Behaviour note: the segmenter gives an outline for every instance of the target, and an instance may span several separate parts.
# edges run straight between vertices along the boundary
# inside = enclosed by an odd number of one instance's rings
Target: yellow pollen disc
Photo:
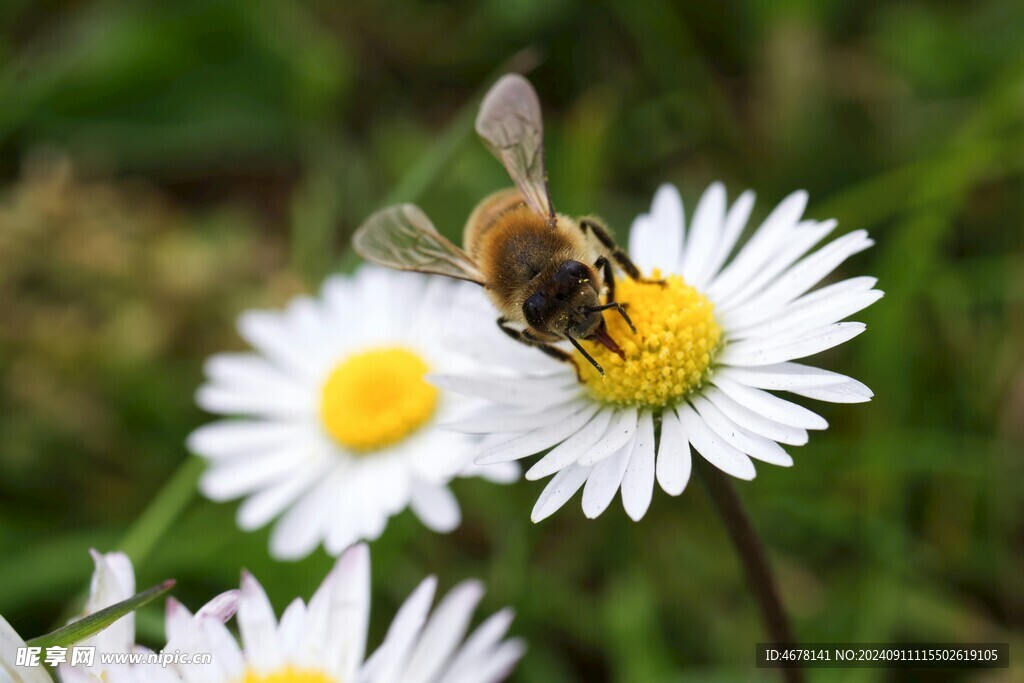
[[[400,347],[374,349],[349,356],[334,369],[323,387],[320,414],[324,429],[338,442],[356,452],[368,452],[399,442],[423,426],[433,416],[438,400],[438,390],[423,379],[429,367],[418,354]]]
[[[635,335],[621,316],[611,310],[604,314],[609,334],[625,354],[625,360],[596,342],[585,342],[587,350],[605,370],[604,378],[577,351],[575,360],[591,394],[601,402],[642,407],[661,407],[674,404],[705,382],[722,336],[721,329],[715,321],[712,302],[677,275],[666,278],[665,286],[641,283],[625,278],[616,281],[616,300],[627,305],[627,311],[637,330]],[[661,276],[655,271],[653,278]]]
[[[248,671],[240,683],[339,683],[332,677],[319,671],[296,669],[288,667],[273,673],[264,675],[253,671]]]

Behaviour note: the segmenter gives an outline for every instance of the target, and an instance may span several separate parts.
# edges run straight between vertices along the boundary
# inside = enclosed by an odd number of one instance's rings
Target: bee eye
[[[526,320],[529,325],[537,329],[543,330],[547,327],[544,322],[544,312],[547,308],[547,300],[543,293],[537,292],[528,298],[523,305],[523,313]]]

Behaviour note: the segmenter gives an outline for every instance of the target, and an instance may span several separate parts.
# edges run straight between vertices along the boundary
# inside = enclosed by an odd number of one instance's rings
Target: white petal
[[[280,394],[297,403],[305,399],[304,392],[305,382],[287,374],[267,361],[264,357],[253,353],[220,353],[208,358],[204,364],[204,371],[208,378],[210,385],[243,393],[267,393]]]
[[[525,645],[521,640],[513,639],[501,643],[480,655],[475,663],[469,661],[448,673],[443,679],[443,683],[497,683],[506,679],[510,674],[518,660],[525,654],[526,649]]]
[[[861,334],[867,328],[863,323],[850,322],[846,323],[836,323],[794,339],[752,339],[729,343],[718,359],[723,365],[746,366],[755,366],[772,364],[806,357],[837,346]]]
[[[682,250],[685,239],[685,222],[682,201],[677,189],[669,184],[664,184],[656,191],[652,204],[651,214],[639,216],[634,222],[630,231],[629,250],[631,259],[647,274],[657,267],[664,273],[673,272]]]
[[[637,409],[629,407],[618,410],[612,418],[608,428],[596,445],[591,448],[582,455],[577,462],[581,465],[588,466],[596,463],[617,451],[632,437],[636,430],[638,415]]]
[[[754,193],[748,190],[741,194],[739,198],[735,201],[727,214],[719,241],[712,256],[708,260],[707,265],[691,282],[692,286],[702,291],[706,289],[709,282],[713,282],[731,253],[749,218],[754,204],[755,197]]]
[[[565,420],[517,436],[489,448],[481,453],[475,460],[476,464],[484,465],[518,459],[532,455],[560,443],[586,424],[601,407],[597,403],[580,403],[578,410]]]
[[[434,531],[441,533],[447,533],[458,527],[461,521],[461,515],[459,506],[455,497],[447,486],[434,486],[420,482],[413,484],[410,505],[423,524]]]
[[[344,474],[340,469],[335,471],[327,478],[316,483],[310,491],[296,502],[282,517],[277,523],[271,533],[270,542],[270,553],[274,558],[291,560],[305,558],[322,542],[332,506],[332,499],[345,491]]]
[[[294,660],[298,657],[300,649],[305,641],[306,607],[301,598],[295,598],[286,608],[282,614],[278,629],[278,636],[282,648],[289,660]]]
[[[851,379],[844,375],[797,363],[786,362],[771,365],[751,367],[722,367],[715,372],[733,380],[752,387],[769,390],[813,389],[844,383]]]
[[[199,637],[207,651],[212,655],[212,668],[208,665],[201,665],[211,669],[207,674],[214,680],[239,680],[244,676],[245,668],[245,660],[234,638],[223,622],[213,618],[200,616],[196,619]]]
[[[232,590],[218,595],[193,616],[189,617],[187,623],[181,623],[188,611],[178,606],[177,611],[181,613],[175,619],[174,629],[168,631],[168,640],[164,652],[172,652],[176,650],[196,652],[197,651],[209,651],[202,641],[200,625],[206,621],[215,621],[222,624],[235,614],[240,600],[240,590]],[[193,680],[205,674],[216,673],[216,670],[204,671],[202,666],[190,669],[191,674],[185,678]],[[237,650],[237,646],[232,638],[229,642],[222,642],[224,648]]]
[[[246,653],[249,665],[258,672],[269,673],[282,666],[284,662],[277,638],[277,622],[270,602],[263,588],[255,578],[247,572],[243,572],[241,584],[241,592],[236,620],[240,631],[243,649]]]
[[[224,462],[216,462],[203,473],[199,486],[204,495],[214,501],[230,500],[266,487],[297,468],[305,466],[310,460],[305,452],[282,452],[255,453],[250,457],[233,458]]]
[[[192,618],[192,613],[176,599],[172,597],[167,599],[165,609],[165,635],[168,642],[183,637],[188,625]]]
[[[681,267],[681,273],[687,281],[692,282],[703,274],[716,250],[725,219],[726,205],[726,194],[724,185],[718,181],[708,187],[698,203],[691,224],[690,237],[686,245],[686,250]]]
[[[260,392],[251,392],[212,385],[203,385],[198,389],[195,397],[198,405],[207,412],[228,415],[256,415],[274,418],[293,418],[308,415],[315,406],[311,396],[301,401],[285,394]]]
[[[46,672],[46,668],[41,666],[37,667],[15,666],[18,649],[26,647],[25,642],[4,618],[0,615],[0,681],[9,681],[13,683],[52,683],[52,679]]]
[[[494,465],[479,466],[471,462],[457,475],[460,477],[479,477],[498,484],[507,484],[512,483],[518,480],[521,474],[521,470],[518,463],[513,462],[492,464]]]
[[[734,291],[728,298],[720,302],[716,313],[722,325],[731,329],[734,323],[730,313],[743,305],[747,300],[763,291],[766,286],[774,281],[778,275],[790,267],[795,261],[803,256],[835,228],[837,221],[831,220],[820,224],[812,221],[802,222],[789,234],[787,243],[772,260],[767,263],[740,288]]]
[[[623,506],[628,516],[635,521],[639,521],[645,514],[651,502],[652,497],[655,472],[655,446],[653,418],[652,413],[644,411],[640,416],[634,445],[621,486]]]
[[[479,671],[482,664],[487,661],[491,652],[500,642],[509,629],[513,616],[512,610],[506,608],[496,613],[483,622],[471,635],[455,657],[445,677],[445,683],[450,679],[463,681],[465,676]],[[469,681],[476,680],[474,675]]]
[[[444,375],[429,375],[425,378],[436,386],[461,394],[469,395],[503,404],[526,406],[551,406],[568,401],[580,395],[579,385],[573,373],[569,372],[554,376],[539,378],[514,378]]]
[[[679,417],[687,436],[695,449],[709,462],[720,470],[738,478],[748,480],[753,479],[756,473],[753,465],[749,458],[737,449],[731,446],[709,428],[700,416],[688,405],[683,405],[678,408]]]
[[[727,324],[724,319],[720,322],[730,330],[730,337],[736,339],[782,335],[791,337],[803,330],[807,330],[839,321],[869,306],[883,296],[883,292],[860,287],[867,282],[873,282],[875,278],[853,278],[811,292],[789,303],[766,320],[762,319],[762,312],[755,310],[749,311],[746,316],[733,315]]]
[[[246,499],[239,507],[236,521],[241,529],[247,531],[258,529],[266,524],[299,498],[315,482],[325,475],[333,467],[328,458],[324,458],[319,462],[285,479],[279,484],[264,490]]]
[[[83,617],[92,614],[119,602],[129,599],[135,592],[135,580],[134,573],[130,560],[122,553],[112,553],[102,554],[94,550],[90,550],[95,566],[91,581],[89,598],[85,607]],[[101,652],[129,651],[135,645],[135,613],[129,613],[116,621],[110,626],[89,639],[89,644],[96,646]]]
[[[290,327],[284,314],[266,311],[250,311],[241,315],[238,321],[239,332],[247,341],[280,366],[308,379],[315,379],[319,370],[318,364],[306,352],[306,348],[300,335]]]
[[[817,400],[836,403],[860,403],[869,401],[874,394],[870,389],[858,381],[850,379],[846,382],[822,388],[794,389],[789,390],[793,393]]]
[[[516,410],[507,406],[490,404],[473,414],[459,419],[440,423],[440,428],[468,434],[483,434],[528,431],[566,419],[580,408],[576,400],[559,405],[526,412]]]
[[[381,666],[374,677],[374,683],[398,683],[402,680],[403,670],[426,620],[436,587],[436,578],[427,577],[400,608],[379,650],[387,655],[381,660]]]
[[[693,402],[693,406],[711,429],[728,443],[745,454],[771,464],[790,467],[793,463],[791,456],[775,442],[743,429],[730,420],[715,406],[707,399],[703,397],[697,397]]]
[[[584,513],[588,518],[593,519],[600,515],[609,505],[621,485],[635,442],[635,432],[633,437],[617,451],[596,464],[587,480],[582,499],[582,506]]]
[[[826,420],[806,408],[777,397],[765,391],[743,385],[719,374],[712,379],[712,383],[741,405],[776,422],[794,427],[806,429],[825,429],[829,426]]]
[[[477,581],[466,581],[457,586],[449,592],[434,611],[425,627],[406,668],[407,680],[402,683],[428,683],[437,680],[438,675],[453,654],[466,633],[473,613],[483,594],[483,585]]]
[[[675,496],[680,495],[689,481],[692,465],[689,443],[682,425],[674,410],[667,409],[662,414],[662,426],[658,448],[656,470],[656,476],[659,484],[666,493]]]
[[[731,420],[740,426],[756,434],[780,443],[797,446],[806,444],[808,440],[808,434],[806,430],[778,423],[739,404],[716,387],[711,387],[703,394]]]
[[[326,650],[330,664],[329,670],[342,681],[353,680],[365,654],[370,608],[370,563],[368,547],[364,544],[358,544],[348,549],[339,559],[332,570],[333,580],[328,594],[328,619],[323,632],[314,636],[321,639],[322,647]]]
[[[606,432],[614,413],[612,409],[601,409],[589,422],[568,438],[554,448],[532,466],[525,476],[529,480],[537,480],[550,475],[576,462],[580,457],[597,443]]]
[[[723,301],[748,281],[786,245],[786,238],[801,216],[807,203],[807,192],[798,191],[789,195],[773,210],[738,254],[721,272],[710,285],[706,293],[713,302]]]
[[[577,464],[566,468],[558,472],[547,485],[538,498],[531,514],[531,519],[535,524],[548,517],[564,505],[584,484],[592,469]]]
[[[269,450],[285,445],[304,434],[306,430],[300,424],[258,420],[226,419],[214,422],[200,427],[191,433],[187,440],[187,448],[194,453],[210,459],[228,458],[249,453],[254,450]]]
[[[838,238],[802,260],[782,275],[757,296],[752,297],[735,309],[734,314],[740,316],[749,324],[772,317],[786,304],[798,297],[812,288],[850,256],[866,249],[875,243],[867,237],[866,231],[858,230]]]

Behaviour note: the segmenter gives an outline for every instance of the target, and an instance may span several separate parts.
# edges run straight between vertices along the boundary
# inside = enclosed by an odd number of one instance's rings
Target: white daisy
[[[115,655],[149,651],[135,644],[135,613],[128,613],[95,635],[74,644],[77,647],[93,647],[94,652],[91,664],[78,663],[71,665],[71,649],[65,652],[65,662],[59,665],[60,678],[66,683],[87,683],[108,682],[112,676],[127,673],[130,668],[128,664],[105,663],[102,658],[106,653]],[[103,554],[90,550],[95,566],[90,585],[89,595],[82,613],[73,622],[132,597],[135,593],[135,579],[132,564],[125,554],[117,552]],[[0,616],[0,683],[52,683],[45,666],[17,666],[17,649],[26,647],[25,643],[4,619]],[[238,600],[238,591],[228,591],[211,601],[196,616],[224,623],[234,614]],[[179,631],[183,630],[183,623],[192,619],[191,614],[171,598],[168,602],[168,632],[173,621]],[[41,662],[45,660],[46,650],[38,654]]]
[[[489,617],[464,641],[470,619],[484,591],[479,583],[470,580],[454,588],[430,615],[437,580],[431,577],[423,581],[399,610],[380,647],[365,659],[370,603],[369,549],[361,543],[345,551],[308,604],[295,598],[278,621],[264,589],[252,575],[243,575],[237,620],[241,646],[219,619],[205,618],[182,626],[175,642],[183,651],[212,654],[212,664],[200,663],[168,667],[136,666],[126,675],[113,676],[108,683],[160,683],[184,680],[188,683],[494,683],[505,678],[525,651],[519,640],[503,640],[513,617],[507,608]]]
[[[236,519],[242,530],[256,530],[281,515],[271,537],[271,553],[279,558],[301,558],[321,544],[334,555],[358,539],[375,539],[382,533],[389,517],[410,506],[423,523],[435,531],[448,532],[460,524],[460,508],[446,484],[455,476],[485,476],[498,482],[516,479],[519,467],[480,468],[469,462],[476,439],[434,427],[449,416],[456,399],[424,381],[425,373],[449,367],[456,360],[440,341],[447,315],[462,284],[364,266],[352,277],[334,277],[325,282],[320,299],[299,296],[282,312],[254,311],[241,315],[237,329],[258,353],[217,354],[205,366],[208,381],[198,390],[197,403],[209,412],[246,418],[221,420],[196,430],[188,439],[190,449],[210,461],[200,485],[206,496],[217,501],[245,497]]]
[[[490,435],[476,462],[483,464],[508,462],[551,449],[525,473],[532,480],[554,475],[534,506],[533,521],[545,519],[583,487],[582,510],[591,519],[604,511],[621,488],[625,511],[635,521],[643,517],[650,503],[655,479],[670,496],[683,492],[691,472],[690,445],[716,468],[744,480],[756,476],[751,458],[787,467],[793,460],[780,444],[803,445],[810,430],[827,428],[824,418],[769,391],[785,391],[807,398],[840,403],[868,401],[873,394],[864,384],[843,375],[792,362],[843,343],[866,329],[860,322],[839,322],[881,298],[873,277],[855,277],[810,291],[845,260],[874,244],[863,229],[851,232],[807,254],[835,228],[836,222],[801,219],[808,195],[798,191],[781,202],[733,256],[753,205],[753,194],[747,191],[728,207],[724,186],[716,182],[702,195],[687,232],[678,190],[666,184],[657,191],[651,212],[634,220],[629,243],[631,257],[648,277],[665,278],[665,287],[616,278],[616,299],[625,303],[638,332],[634,335],[619,315],[606,315],[609,332],[625,353],[625,360],[597,344],[587,343],[589,351],[607,372],[603,378],[577,354],[582,384],[571,366],[507,340],[495,330],[482,297],[466,297],[466,321],[479,320],[472,333],[462,332],[464,353],[486,367],[473,373],[439,375],[432,379],[438,386],[487,400],[488,405],[446,426],[461,432]]]
[[[148,653],[147,649],[135,643],[135,616],[134,612],[119,619],[102,631],[75,645],[96,647],[92,665],[77,664],[72,666],[70,661],[60,665],[59,670],[64,683],[105,683],[118,672],[125,672],[131,667],[126,663],[104,663],[103,654]],[[91,579],[89,596],[80,619],[132,597],[137,589],[132,562],[124,553],[114,552],[102,554],[92,549],[95,568]],[[238,590],[223,593],[212,600],[197,613],[197,617],[214,619],[223,624],[234,614],[238,603]],[[167,602],[167,628],[169,637],[174,630],[183,631],[183,624],[193,619],[192,614],[171,597]],[[165,650],[170,651],[175,647],[173,640]]]

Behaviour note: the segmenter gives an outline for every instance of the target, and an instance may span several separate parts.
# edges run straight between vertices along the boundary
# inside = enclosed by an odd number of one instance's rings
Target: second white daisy
[[[835,227],[835,221],[804,220],[807,193],[795,192],[777,206],[743,246],[732,255],[754,206],[752,193],[744,193],[729,207],[723,185],[714,183],[701,198],[687,232],[680,196],[674,187],[662,186],[655,196],[651,212],[637,218],[631,232],[630,255],[646,277],[665,278],[664,287],[617,277],[616,298],[625,304],[637,331],[634,335],[620,316],[605,316],[609,332],[624,352],[624,358],[587,341],[588,350],[607,372],[603,377],[578,356],[581,383],[574,368],[497,335],[480,297],[465,297],[465,307],[478,306],[465,320],[477,322],[461,334],[464,353],[482,365],[474,373],[440,375],[432,379],[439,386],[487,401],[481,409],[447,425],[460,432],[489,435],[476,462],[483,464],[509,462],[551,449],[525,473],[529,480],[555,475],[542,493],[531,515],[535,522],[551,515],[583,487],[582,509],[589,518],[603,513],[620,489],[625,512],[636,521],[645,514],[651,501],[655,479],[670,496],[683,492],[691,473],[690,446],[719,470],[746,480],[756,476],[751,458],[786,467],[793,461],[782,445],[806,444],[809,431],[828,427],[824,418],[769,391],[785,391],[807,398],[835,402],[866,402],[873,394],[860,382],[839,374],[792,362],[841,344],[866,329],[860,322],[839,322],[881,298],[873,277],[856,277],[810,291],[846,259],[873,244],[864,230],[850,232],[808,255]]]
[[[210,663],[175,664],[166,668],[152,664],[129,667],[108,679],[108,683],[338,683],[497,683],[506,677],[524,653],[525,645],[517,639],[504,639],[514,617],[508,608],[491,615],[466,638],[474,611],[484,592],[481,583],[467,580],[450,591],[431,612],[437,581],[432,577],[425,579],[403,604],[388,629],[383,642],[371,656],[366,657],[371,598],[369,552],[365,544],[358,544],[344,552],[308,603],[299,598],[292,600],[278,621],[263,586],[250,573],[243,574],[237,617],[240,644],[219,618],[199,613],[187,623],[177,624],[167,648],[212,655]]]
[[[460,523],[460,509],[447,484],[455,476],[482,476],[505,482],[517,477],[518,467],[479,468],[470,463],[475,438],[434,428],[437,422],[450,416],[455,398],[424,381],[425,373],[448,368],[457,360],[441,342],[442,330],[460,284],[364,266],[354,277],[333,277],[325,283],[321,298],[298,297],[283,312],[248,312],[239,319],[239,332],[259,353],[219,354],[206,363],[207,382],[197,393],[197,403],[209,412],[246,418],[222,420],[198,429],[189,438],[190,449],[210,461],[200,489],[214,501],[245,497],[236,520],[244,530],[258,529],[280,515],[271,537],[271,553],[280,558],[302,558],[321,543],[334,555],[358,539],[377,539],[390,517],[410,506],[423,523],[437,531],[450,531]]]

